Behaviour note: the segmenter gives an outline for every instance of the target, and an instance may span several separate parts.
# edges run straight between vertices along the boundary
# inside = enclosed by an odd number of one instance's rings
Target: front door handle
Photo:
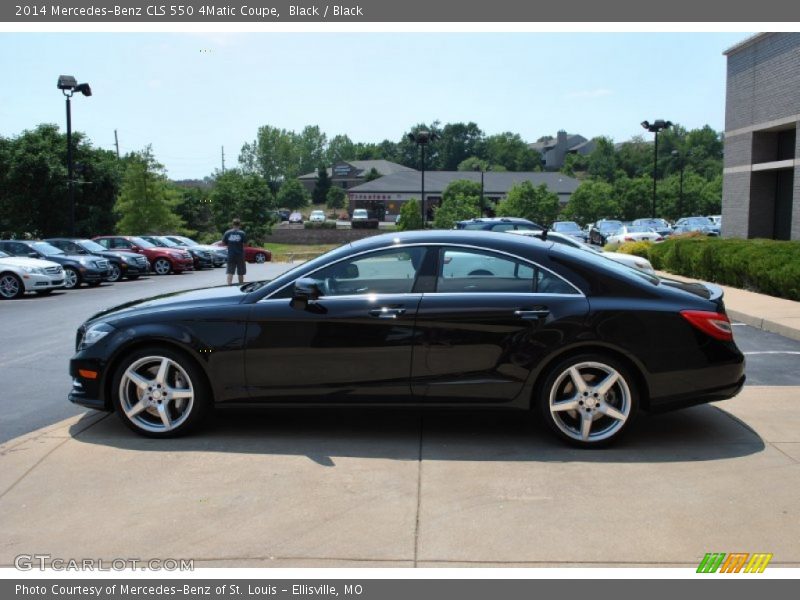
[[[380,307],[382,308],[371,309],[368,314],[372,317],[383,319],[395,319],[406,312],[406,308],[400,308]]]
[[[523,309],[515,310],[514,315],[522,319],[530,320],[543,318],[547,317],[550,313],[549,309],[542,307],[544,308],[530,309],[529,310]]]

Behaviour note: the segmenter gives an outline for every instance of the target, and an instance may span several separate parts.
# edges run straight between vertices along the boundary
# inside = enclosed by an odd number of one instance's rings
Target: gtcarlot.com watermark
[[[22,571],[41,570],[68,571],[122,571],[131,570],[154,571],[194,571],[194,559],[152,558],[147,559],[133,558],[113,558],[109,559],[93,558],[64,558],[54,557],[49,554],[22,554],[16,556],[14,562],[15,568]]]

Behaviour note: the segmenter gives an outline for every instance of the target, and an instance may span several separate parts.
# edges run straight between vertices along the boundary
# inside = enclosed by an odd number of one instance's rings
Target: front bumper
[[[63,272],[61,274],[56,276],[28,273],[22,275],[23,284],[26,292],[63,288],[64,284],[64,277]]]
[[[78,405],[98,410],[111,411],[112,407],[108,405],[103,391],[104,373],[105,364],[100,361],[89,359],[77,359],[73,358],[70,362],[70,367],[69,371],[72,378],[72,387],[68,395],[69,401]],[[87,372],[98,374],[95,378],[87,377]]]
[[[173,267],[176,272],[190,271],[194,270],[194,262],[192,258],[186,259],[180,258],[182,259],[173,259]]]
[[[103,269],[82,266],[79,269],[80,276],[84,282],[89,282],[102,281],[111,275],[111,268]]]

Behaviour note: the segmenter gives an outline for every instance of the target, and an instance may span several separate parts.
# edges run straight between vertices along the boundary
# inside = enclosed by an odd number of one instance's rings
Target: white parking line
[[[781,354],[796,355],[800,355],[800,351],[752,351],[750,352],[745,352],[742,354],[749,355],[768,355]]]

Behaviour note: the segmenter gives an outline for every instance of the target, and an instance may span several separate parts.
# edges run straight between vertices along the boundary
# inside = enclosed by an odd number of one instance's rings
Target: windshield
[[[668,227],[668,224],[662,219],[639,219],[635,221],[634,220],[633,225],[637,226],[654,227],[661,228]]]
[[[622,223],[619,221],[604,221],[599,224],[599,230],[602,232],[611,231],[615,231],[622,227]]]
[[[177,247],[180,245],[167,237],[157,237],[159,238],[155,238],[155,241],[166,247]]]
[[[581,261],[607,269],[611,270],[618,274],[628,278],[638,277],[654,285],[661,283],[659,278],[648,274],[639,270],[616,261],[600,253],[588,252],[581,254]]]
[[[3,258],[8,257],[10,256],[6,253],[2,251],[0,251],[0,258]]]
[[[558,222],[553,224],[553,230],[559,232],[581,232],[581,230],[577,223],[573,222]]]
[[[65,254],[62,250],[48,243],[44,242],[35,242],[30,246],[34,249],[41,254],[49,256],[52,255],[61,255]]]
[[[130,241],[141,248],[152,248],[157,246],[150,242],[139,237],[130,237]]]
[[[694,217],[687,219],[687,223],[694,226],[713,226],[713,222],[709,219],[705,217]]]
[[[632,233],[648,233],[652,230],[650,227],[642,225],[636,225],[627,227],[627,232]]]
[[[87,239],[88,240],[81,240],[78,244],[85,250],[89,252],[99,252],[106,251],[106,248],[95,242]]]
[[[187,237],[181,236],[170,236],[167,238],[179,244],[184,244],[188,246],[195,246],[200,245],[195,241]]]

